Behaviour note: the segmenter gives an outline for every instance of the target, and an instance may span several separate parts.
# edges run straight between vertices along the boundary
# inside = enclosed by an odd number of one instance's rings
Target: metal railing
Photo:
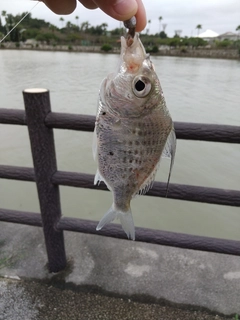
[[[96,231],[97,222],[74,218],[61,217],[61,209],[59,185],[102,190],[108,190],[104,184],[97,186],[93,185],[94,175],[81,173],[58,171],[55,150],[53,128],[86,131],[93,131],[96,117],[92,116],[51,112],[49,91],[45,90],[37,92],[26,89],[23,93],[24,98],[25,110],[5,109],[0,109],[0,124],[6,124],[23,125],[28,127],[32,153],[34,168],[0,165],[0,178],[36,182],[41,214],[37,213],[0,209],[0,221],[17,223],[34,226],[43,227],[48,258],[49,272],[57,272],[65,268],[67,263],[64,242],[63,230],[66,230],[126,239],[125,234],[119,225],[113,224],[107,225],[102,231]],[[240,255],[240,241],[213,238],[142,228],[136,228],[136,240],[151,243],[184,248],[222,253],[236,255]],[[230,206],[240,207],[240,191],[178,184],[170,184],[167,198]],[[175,127],[177,139],[209,141],[240,144],[240,126],[204,124],[176,122]],[[166,183],[154,182],[153,186],[146,195],[160,197],[166,197]]]

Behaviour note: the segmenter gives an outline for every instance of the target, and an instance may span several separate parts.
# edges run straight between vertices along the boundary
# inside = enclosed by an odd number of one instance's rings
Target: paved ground
[[[194,311],[156,304],[146,304],[132,301],[126,298],[117,298],[95,294],[88,292],[81,292],[74,290],[64,290],[44,283],[32,281],[17,281],[2,279],[0,281],[0,320],[7,320],[75,320],[79,319],[84,320],[128,320],[132,319],[141,320],[218,320],[229,319],[229,317],[218,316],[205,311]]]
[[[189,320],[238,319],[235,314],[240,314],[240,258],[232,256],[187,250],[89,235],[65,232],[66,251],[70,262],[67,270],[59,274],[49,274],[46,265],[46,254],[42,232],[40,228],[4,223],[0,223],[0,320],[30,320],[87,319],[121,320],[128,319]]]

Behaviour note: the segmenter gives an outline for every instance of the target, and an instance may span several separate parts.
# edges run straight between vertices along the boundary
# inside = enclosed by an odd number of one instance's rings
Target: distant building
[[[38,42],[34,39],[27,39],[24,44],[26,47],[31,47],[29,48],[35,47]]]
[[[204,39],[202,40],[208,41],[215,40],[219,35],[219,34],[209,29],[206,30],[206,31],[198,35],[197,37]]]
[[[239,38],[238,34],[236,34],[232,32],[227,32],[225,33],[224,33],[218,36],[217,39],[221,41],[226,39],[229,40],[235,41],[239,39]]]

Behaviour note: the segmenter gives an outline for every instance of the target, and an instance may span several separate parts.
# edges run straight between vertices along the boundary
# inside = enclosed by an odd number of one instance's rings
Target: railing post
[[[64,245],[64,240],[63,231],[57,230],[56,227],[61,217],[61,209],[59,187],[51,182],[51,177],[57,170],[57,165],[54,141],[53,130],[46,127],[44,122],[47,115],[51,111],[49,91],[45,89],[25,89],[23,93],[28,128],[31,146],[36,181],[39,200],[46,246],[50,272],[57,272],[65,268],[67,263]]]

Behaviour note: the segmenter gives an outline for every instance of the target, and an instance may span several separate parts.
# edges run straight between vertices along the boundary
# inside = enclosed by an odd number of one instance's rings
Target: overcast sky
[[[153,0],[143,0],[147,13],[147,19],[152,21],[149,28],[152,34],[159,32],[159,16],[163,17],[162,23],[167,24],[166,29],[167,36],[173,36],[176,30],[182,30],[182,36],[193,36],[197,34],[196,26],[201,23],[203,31],[210,29],[220,34],[229,31],[235,32],[236,27],[240,24],[240,0]],[[79,24],[85,21],[89,21],[91,25],[95,26],[107,22],[109,30],[119,27],[120,23],[109,17],[98,9],[93,11],[85,9],[80,3],[73,14],[64,16],[65,22],[69,21],[76,23],[75,17],[79,15]],[[30,10],[34,5],[36,1],[24,0],[0,0],[0,12],[5,9],[8,13],[15,14],[25,12]],[[42,19],[58,26],[61,27],[60,16],[56,15],[49,10],[43,3],[39,3],[32,11],[32,17]]]

